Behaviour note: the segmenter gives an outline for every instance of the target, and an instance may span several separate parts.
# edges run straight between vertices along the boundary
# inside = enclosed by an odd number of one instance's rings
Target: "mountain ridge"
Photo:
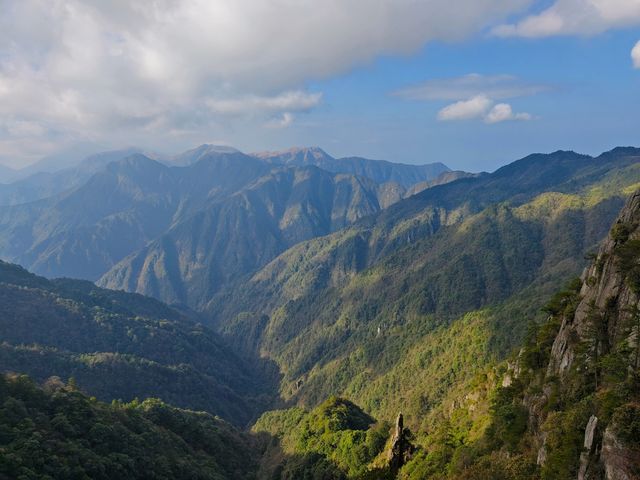
[[[390,162],[385,160],[372,160],[361,157],[352,157],[334,158],[318,147],[295,147],[289,150],[268,152],[259,152],[251,154],[263,160],[274,163],[281,163],[287,165],[314,165],[334,173],[349,173],[369,178],[379,183],[394,182],[407,189],[418,183],[433,180],[441,174],[450,171],[447,166],[439,162],[420,165],[414,165]]]
[[[140,153],[139,149],[131,148],[127,149],[104,152],[88,156],[78,164],[73,166],[51,172],[47,171],[36,172],[20,179],[0,186],[0,205],[13,205],[35,201],[56,195],[79,186],[85,182],[94,174],[98,172],[111,162],[116,161],[134,153]]]
[[[142,248],[200,210],[208,208],[216,201],[226,199],[261,177],[268,176],[271,170],[286,167],[275,164],[271,164],[228,147],[203,145],[183,154],[184,166],[158,161],[136,151],[114,151],[91,157],[77,168],[44,175],[41,184],[31,185],[25,195],[35,197],[51,194],[55,195],[25,203],[0,207],[0,255],[6,260],[20,263],[39,273],[50,277],[65,276],[96,280],[125,257]],[[406,189],[392,182],[375,185],[369,180],[358,179],[352,174],[352,188],[368,190],[372,193],[358,194],[363,203],[363,215],[388,207],[406,195]],[[325,198],[316,198],[314,208],[336,201],[329,195]],[[349,173],[334,173],[339,184],[346,184]],[[9,203],[18,202],[21,194],[14,191]],[[325,227],[316,233],[312,228],[310,235],[329,233]],[[271,203],[282,195],[273,190]],[[286,168],[318,168],[311,165],[302,167],[290,166]],[[33,194],[37,189],[44,189],[37,195]],[[290,245],[286,242],[280,249]]]
[[[378,186],[369,180],[347,175],[331,174],[314,166],[301,167],[279,167],[224,200],[214,203],[183,222],[176,225],[160,238],[116,265],[99,280],[99,284],[112,288],[122,288],[152,295],[167,301],[198,305],[206,301],[219,288],[214,279],[226,283],[259,267],[287,248],[301,241],[334,231],[381,209]],[[194,279],[194,275],[202,276],[202,280]],[[201,288],[204,293],[194,293]],[[174,272],[164,276],[162,272]]]

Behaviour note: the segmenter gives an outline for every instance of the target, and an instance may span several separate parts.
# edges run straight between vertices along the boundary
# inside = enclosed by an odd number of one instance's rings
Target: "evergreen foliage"
[[[230,425],[208,414],[181,410],[171,407],[156,399],[126,403],[116,402],[104,404],[79,392],[70,384],[64,385],[58,380],[43,391],[25,376],[0,376],[0,477],[19,480],[52,479],[186,479],[219,480],[255,478],[258,467],[258,459],[252,452],[258,451],[251,438],[234,430]]]
[[[390,425],[386,423],[378,423],[353,403],[341,398],[331,397],[308,413],[298,408],[265,413],[252,428],[256,432],[266,432],[277,437],[285,453],[291,454],[276,469],[284,473],[282,478],[294,478],[290,472],[296,471],[300,478],[326,479],[343,478],[366,480],[383,479],[389,475],[385,465],[373,465],[374,459],[383,452],[390,433]]]
[[[177,406],[209,411],[243,426],[270,403],[273,372],[243,360],[231,351],[215,333],[187,316],[155,300],[138,295],[101,289],[88,282],[64,279],[51,281],[31,274],[16,265],[0,262],[0,373],[10,371],[28,374],[39,382],[55,375],[64,378],[74,377],[80,388],[104,401],[115,399],[130,401],[135,398],[158,397]]]

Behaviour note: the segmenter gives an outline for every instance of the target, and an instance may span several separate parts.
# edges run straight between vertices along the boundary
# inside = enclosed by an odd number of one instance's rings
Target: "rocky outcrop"
[[[630,315],[638,315],[640,284],[640,192],[636,192],[629,199],[594,259],[592,265],[583,271],[580,299],[574,313],[563,316],[559,331],[553,343],[542,392],[524,400],[530,412],[530,425],[538,442],[538,465],[544,465],[549,453],[545,435],[538,429],[544,420],[544,408],[551,396],[553,379],[560,379],[560,385],[571,381],[571,372],[582,372],[582,378],[589,378],[589,388],[593,394],[612,388],[611,384],[605,385],[600,373],[601,359],[615,350],[616,345],[627,342],[632,351],[637,344],[637,334],[629,332]],[[612,423],[608,425],[593,412],[585,426],[584,440],[577,476],[578,480],[629,480],[640,477],[640,458],[635,441],[630,443],[620,439]],[[626,359],[625,364],[634,365]],[[631,392],[632,396],[639,394]]]
[[[606,328],[602,343],[599,347],[601,354],[614,343],[619,334],[619,328],[624,318],[629,315],[630,309],[638,304],[638,297],[626,283],[624,276],[617,263],[616,249],[629,240],[640,238],[640,192],[635,192],[621,212],[609,235],[601,247],[593,263],[582,275],[583,284],[581,292],[582,300],[576,310],[575,315],[564,318],[559,332],[553,344],[547,375],[564,376],[572,366],[576,355],[575,346],[589,334],[590,318],[594,311],[604,312],[607,316],[603,319]]]
[[[639,462],[638,453],[628,448],[615,432],[614,428],[611,426],[605,430],[602,443],[602,447],[601,460],[604,468],[605,480],[632,480],[637,479],[640,472],[638,469]]]
[[[584,448],[589,451],[591,450],[594,444],[595,436],[598,423],[598,417],[592,415],[589,420],[585,429]]]
[[[403,421],[403,416],[401,412],[397,418],[394,434],[388,456],[390,470],[394,476],[406,462],[411,458],[414,448],[410,441],[410,433],[408,429],[404,428]]]
[[[593,471],[594,467],[599,467],[592,461],[598,458],[599,443],[596,439],[598,423],[598,417],[592,415],[589,420],[585,429],[584,443],[583,444],[584,450],[581,455],[578,476],[578,480],[586,480],[597,477]]]

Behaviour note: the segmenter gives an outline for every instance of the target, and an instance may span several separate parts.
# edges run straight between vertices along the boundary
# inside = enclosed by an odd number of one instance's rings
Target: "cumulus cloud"
[[[438,119],[442,121],[465,120],[476,118],[484,116],[493,102],[487,97],[483,95],[479,95],[467,100],[461,100],[445,107],[438,112]]]
[[[438,112],[438,120],[443,121],[453,121],[479,119],[483,119],[486,124],[493,124],[507,121],[520,120],[529,120],[533,117],[528,113],[514,113],[510,104],[502,103],[494,104],[493,100],[483,95],[479,95],[466,100],[462,100],[449,105],[445,107]]]
[[[631,56],[633,64],[635,68],[640,68],[640,41],[638,41],[633,48],[631,52]]]
[[[503,103],[495,104],[492,109],[488,112],[484,118],[484,121],[489,124],[498,123],[511,120],[529,120],[533,117],[528,113],[514,113],[510,104]]]
[[[483,119],[485,123],[492,124],[512,120],[529,120],[533,117],[528,113],[514,113],[510,103],[495,103],[496,101],[533,95],[551,90],[553,86],[528,82],[512,75],[483,75],[474,73],[458,77],[430,80],[419,85],[409,87],[396,91],[393,95],[410,100],[427,101],[458,100],[440,109],[437,115],[438,120],[447,121]]]
[[[36,121],[45,128],[59,130],[57,137],[95,135],[107,137],[117,131],[163,136],[168,133],[213,129],[242,114],[272,118],[280,113],[309,110],[321,100],[318,92],[304,91],[307,82],[335,75],[380,56],[413,53],[431,40],[456,40],[482,30],[527,6],[531,0],[433,0],[427,1],[405,0],[301,0],[297,2],[277,0],[177,0],[88,2],[79,0],[3,0],[0,18],[0,121]]]
[[[493,29],[493,33],[499,36],[542,37],[558,35],[591,35],[600,33],[610,29],[640,25],[640,0],[556,0],[552,5],[539,13],[528,16],[515,23],[499,25]]]
[[[500,100],[532,95],[550,90],[552,86],[527,82],[515,76],[503,74],[497,75],[484,75],[474,73],[463,76],[430,80],[418,85],[405,88],[395,92],[393,95],[411,100],[458,100],[462,98],[469,98],[480,95],[484,95],[491,98]]]

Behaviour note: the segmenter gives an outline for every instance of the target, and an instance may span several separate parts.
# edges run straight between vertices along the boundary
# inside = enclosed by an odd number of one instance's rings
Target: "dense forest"
[[[0,362],[3,371],[27,373],[40,383],[53,375],[66,379],[74,377],[83,390],[104,401],[117,399],[128,402],[135,398],[158,397],[177,406],[208,411],[244,426],[271,402],[275,393],[272,386],[278,373],[265,361],[239,358],[214,332],[200,324],[194,312],[180,312],[152,299],[140,295],[101,289],[89,282],[65,279],[49,280],[32,274],[18,266],[0,261]]]
[[[410,435],[416,445],[411,458],[397,475],[404,479],[460,479],[551,480],[563,478],[637,478],[640,474],[640,352],[637,339],[640,334],[637,305],[640,294],[640,194],[635,194],[622,212],[606,240],[581,279],[576,278],[552,296],[542,308],[547,319],[538,325],[532,324],[521,347],[505,361],[491,362],[462,388],[450,395],[443,408],[429,412],[415,433]],[[341,468],[346,478],[390,478],[388,458],[378,452],[388,452],[389,446],[371,450],[371,444],[383,445],[388,439],[389,425],[368,420],[359,435],[351,434],[348,449],[342,446],[344,432],[335,439],[330,426],[343,424],[348,415],[332,414],[325,423],[323,413],[332,409],[347,412],[353,407],[333,398],[308,413],[298,407],[283,411],[268,412],[253,426],[256,431],[266,431],[281,439],[286,451],[304,453],[321,452]],[[483,322],[477,318],[466,318],[450,339],[441,338],[449,355],[459,355],[472,341],[474,324]],[[459,361],[449,356],[448,363]]]
[[[141,479],[145,478],[168,479],[253,479],[258,469],[256,440],[239,433],[226,423],[209,414],[181,410],[170,406],[157,399],[147,399],[143,401],[102,403],[79,392],[73,379],[66,384],[56,377],[50,378],[41,389],[25,376],[0,376],[0,478],[20,480],[51,479]]]
[[[629,194],[637,187],[640,177],[635,150],[619,149],[595,159],[568,152],[528,157],[484,177],[459,180],[424,192],[350,228],[293,247],[225,296],[214,297],[209,307],[219,329],[241,352],[267,352],[285,374],[279,390],[283,397],[311,408],[331,394],[348,397],[376,416],[391,422],[401,409],[413,429],[423,425],[454,394],[522,344],[530,326],[546,319],[541,310],[550,297],[589,263],[584,257],[596,250]]]

